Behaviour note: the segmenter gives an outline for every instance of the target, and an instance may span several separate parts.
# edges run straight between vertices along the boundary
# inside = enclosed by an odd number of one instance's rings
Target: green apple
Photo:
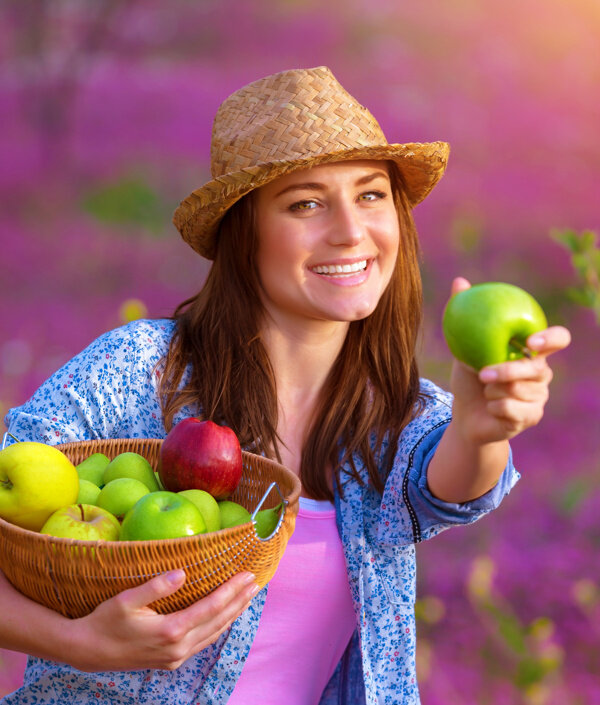
[[[0,450],[0,517],[23,528],[35,531],[39,531],[47,519],[56,509],[75,502],[79,491],[79,478],[75,467],[63,452],[52,446],[36,442],[17,442]]]
[[[149,540],[175,538],[205,533],[207,528],[200,512],[193,502],[176,493],[167,491],[154,491],[140,498],[125,516],[122,522],[120,540]]]
[[[102,489],[91,481],[79,478],[79,492],[76,501],[77,504],[84,504],[97,505],[97,499]]]
[[[110,461],[108,457],[104,454],[99,452],[91,455],[76,466],[77,471],[80,479],[89,481],[100,487],[104,485],[103,476],[104,472]]]
[[[254,519],[256,534],[261,538],[267,538],[272,535],[276,528],[280,518],[282,504],[281,503],[275,507],[258,511]]]
[[[125,452],[116,456],[109,464],[106,468],[103,475],[103,480],[104,484],[121,477],[127,477],[136,479],[144,483],[148,488],[152,492],[159,490],[153,468],[145,458],[139,454],[134,452]]]
[[[216,499],[209,493],[203,490],[197,489],[189,489],[178,492],[178,494],[184,496],[195,504],[200,511],[205,522],[207,532],[217,531],[221,528],[220,521],[220,510]]]
[[[449,348],[455,358],[478,370],[486,366],[532,356],[534,352],[527,350],[526,341],[529,336],[548,327],[546,317],[539,303],[528,293],[515,285],[498,282],[488,282],[474,285],[453,295],[448,302],[444,311],[442,324],[443,332]]]
[[[87,504],[73,504],[57,510],[48,518],[41,529],[41,533],[57,537],[84,540],[96,540],[113,541],[118,540],[120,529],[120,524],[117,518],[102,508]]]
[[[95,504],[109,512],[120,519],[129,511],[140,498],[150,493],[148,488],[142,481],[129,477],[121,477],[110,481],[101,489],[99,495]]]
[[[251,514],[242,505],[230,500],[223,500],[218,502],[220,514],[221,529],[230,528],[246,523],[251,521]]]

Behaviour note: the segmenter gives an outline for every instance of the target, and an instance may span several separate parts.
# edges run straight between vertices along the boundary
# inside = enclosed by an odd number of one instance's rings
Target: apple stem
[[[531,350],[524,344],[515,338],[510,338],[509,344],[511,345],[521,352],[526,358],[531,359],[533,358],[533,354]]]
[[[84,521],[85,519],[84,509],[82,504],[80,504],[78,505],[81,515],[81,520]]]

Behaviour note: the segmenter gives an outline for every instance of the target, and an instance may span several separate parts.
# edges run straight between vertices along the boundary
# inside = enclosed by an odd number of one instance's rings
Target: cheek
[[[287,299],[293,287],[298,285],[298,281],[301,276],[298,272],[298,265],[293,253],[279,242],[262,251],[257,252],[256,263],[259,281],[266,297],[273,300]]]
[[[381,245],[382,252],[385,252],[385,266],[384,264],[385,274],[389,277],[391,277],[394,270],[399,253],[399,244],[400,244],[398,227],[397,223],[387,232],[389,232],[388,236],[384,239]]]

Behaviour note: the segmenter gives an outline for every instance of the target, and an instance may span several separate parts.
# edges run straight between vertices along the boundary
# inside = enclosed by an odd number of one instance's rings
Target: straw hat
[[[221,104],[214,119],[211,146],[211,173],[213,178],[186,198],[175,211],[173,221],[184,239],[192,248],[205,257],[214,259],[216,251],[216,235],[220,220],[233,204],[250,191],[292,171],[309,168],[327,162],[358,159],[382,159],[395,161],[405,178],[409,203],[413,206],[423,200],[441,177],[446,166],[450,146],[446,142],[389,144],[375,118],[341,86],[327,67],[284,71],[252,82],[234,93]]]

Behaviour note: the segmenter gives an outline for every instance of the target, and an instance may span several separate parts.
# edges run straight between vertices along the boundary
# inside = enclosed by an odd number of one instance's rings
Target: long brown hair
[[[422,321],[422,291],[419,267],[419,241],[398,168],[389,164],[393,195],[400,225],[399,251],[392,278],[373,314],[362,320],[351,322],[345,342],[324,384],[302,451],[300,476],[305,492],[316,499],[332,499],[325,468],[334,468],[336,481],[340,487],[339,468],[346,459],[350,464],[350,473],[360,479],[353,459],[358,454],[367,468],[369,480],[380,493],[391,468],[400,432],[419,408],[420,399],[416,347]],[[171,428],[175,413],[185,405],[196,407],[200,416],[231,427],[244,447],[279,460],[277,428],[277,394],[274,373],[259,334],[263,311],[259,293],[260,283],[254,262],[258,243],[252,194],[247,195],[227,212],[219,229],[217,254],[202,290],[197,295],[181,303],[174,312],[176,331],[165,360],[159,388],[166,430]],[[188,364],[192,368],[188,384],[180,386]]]

